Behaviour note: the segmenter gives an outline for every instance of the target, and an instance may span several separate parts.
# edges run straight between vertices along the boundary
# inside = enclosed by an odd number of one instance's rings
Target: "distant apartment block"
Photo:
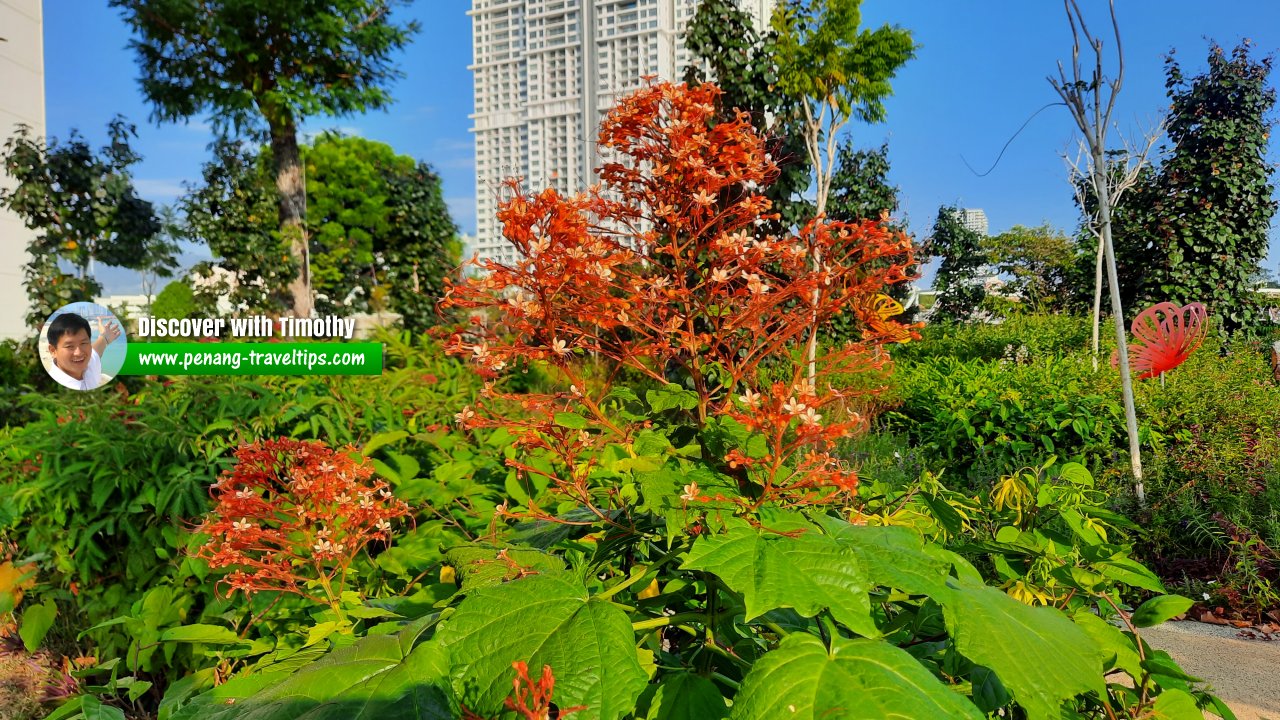
[[[962,227],[968,230],[975,232],[984,237],[988,235],[989,226],[988,219],[983,209],[961,209],[958,214],[958,219]]]
[[[42,0],[0,0],[0,126],[0,147],[10,137],[18,123],[30,126],[35,137],[43,138],[46,131],[44,81]],[[0,209],[0,339],[25,337],[31,333],[24,323],[28,305],[22,281],[22,268],[27,262],[26,247],[33,235],[16,216]],[[0,186],[11,189],[13,181],[0,170]]]
[[[568,194],[594,184],[598,159],[595,140],[599,122],[620,97],[641,86],[645,75],[674,80],[681,78],[690,56],[683,43],[683,32],[696,11],[698,0],[472,0],[474,111],[472,115],[476,153],[477,235],[470,249],[482,257],[511,263],[515,251],[503,238],[495,214],[503,180],[522,176],[531,187],[553,187]],[[776,0],[739,0],[760,28],[766,24]]]

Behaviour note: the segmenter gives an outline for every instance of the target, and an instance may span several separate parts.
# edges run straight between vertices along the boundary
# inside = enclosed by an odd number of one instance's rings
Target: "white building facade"
[[[553,187],[564,193],[578,192],[595,183],[598,160],[595,141],[600,121],[618,99],[641,86],[646,75],[678,81],[690,59],[683,43],[683,32],[696,11],[698,0],[472,0],[474,111],[472,117],[476,151],[477,235],[469,250],[482,257],[511,263],[515,251],[503,238],[495,215],[505,179],[522,176],[531,188]],[[759,27],[767,25],[775,0],[738,0]]]
[[[0,147],[11,137],[17,124],[24,124],[32,128],[32,136],[43,140],[46,132],[43,48],[43,21],[41,0],[0,0],[0,127]],[[22,269],[27,261],[26,247],[33,236],[18,217],[4,210],[0,210],[0,339],[24,337],[32,333],[23,323],[28,307]],[[0,170],[0,185],[7,189],[13,188],[13,181]]]
[[[975,232],[984,237],[989,236],[989,221],[983,209],[963,209],[959,211],[958,220],[961,226],[968,230]]]

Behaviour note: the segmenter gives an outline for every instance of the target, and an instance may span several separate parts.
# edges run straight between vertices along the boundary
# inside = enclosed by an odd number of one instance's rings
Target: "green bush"
[[[1063,458],[1079,460],[1094,470],[1117,461],[1117,450],[1124,435],[1123,412],[1118,393],[1110,392],[1109,373],[1094,373],[1090,362],[1082,357],[1032,356],[1028,362],[974,359],[966,361],[944,356],[900,364],[896,381],[902,406],[886,416],[889,427],[904,431],[936,460],[961,473],[977,467],[992,476],[1009,472],[1038,458],[1053,454]]]
[[[445,523],[423,523],[392,551],[384,553],[363,583],[386,595],[399,592],[441,557],[440,545],[464,540],[499,499],[491,488],[502,486],[506,473],[490,470],[489,453],[440,431],[461,402],[475,393],[480,382],[458,362],[443,358],[436,345],[387,336],[391,368],[379,377],[193,377],[143,381],[141,392],[29,395],[23,402],[33,421],[0,437],[0,537],[19,547],[19,556],[36,555],[42,585],[26,602],[57,601],[60,615],[50,638],[58,648],[71,648],[79,631],[104,624],[86,634],[102,657],[125,657],[130,667],[176,677],[195,660],[188,654],[155,653],[156,637],[169,626],[230,612],[228,604],[218,600],[204,563],[186,556],[194,537],[190,531],[208,507],[209,486],[233,461],[234,448],[257,437],[322,438],[333,446],[364,447],[381,475],[432,519],[445,518]]]
[[[153,317],[160,318],[182,319],[191,316],[196,310],[197,306],[191,285],[185,280],[176,280],[168,283],[154,299],[151,305],[150,312]]]
[[[939,357],[946,357],[962,360],[997,360],[1025,346],[1027,357],[1034,358],[1063,355],[1087,349],[1090,337],[1089,322],[1087,318],[1062,315],[1025,315],[1015,314],[997,324],[972,323],[966,324],[931,324],[922,329],[922,341],[897,347],[893,353],[895,359],[907,361]],[[1115,335],[1104,326],[1102,330],[1104,339]]]

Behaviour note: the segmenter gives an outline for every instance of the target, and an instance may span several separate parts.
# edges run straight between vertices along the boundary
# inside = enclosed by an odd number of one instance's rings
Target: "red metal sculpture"
[[[1135,342],[1129,345],[1131,371],[1140,373],[1139,379],[1157,377],[1181,364],[1202,344],[1208,331],[1207,312],[1205,306],[1197,302],[1181,307],[1169,302],[1164,302],[1147,309],[1134,318],[1131,329]]]

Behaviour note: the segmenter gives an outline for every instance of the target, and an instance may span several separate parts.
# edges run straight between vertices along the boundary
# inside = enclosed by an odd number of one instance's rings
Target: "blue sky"
[[[1078,223],[1061,155],[1074,147],[1075,128],[1064,107],[1050,107],[1033,119],[987,176],[977,176],[992,165],[1004,144],[1037,109],[1058,99],[1045,79],[1070,52],[1070,35],[1061,4],[1052,0],[916,0],[912,2],[863,1],[864,24],[894,23],[911,30],[922,48],[895,81],[885,124],[848,128],[856,143],[871,147],[889,141],[892,179],[901,189],[902,213],[916,234],[926,233],[940,204],[953,202],[986,210],[994,234],[1015,224],[1034,225],[1046,222],[1069,231]],[[136,147],[145,158],[134,170],[140,194],[160,204],[171,203],[182,191],[182,183],[197,181],[212,133],[198,118],[185,125],[155,125],[140,94],[127,28],[103,0],[44,0],[47,133],[61,139],[74,127],[98,143],[110,118],[120,112],[139,126]],[[342,118],[313,118],[305,130],[336,128],[390,144],[397,151],[429,162],[443,178],[444,192],[456,222],[468,233],[475,230],[473,144],[468,116],[472,108],[469,0],[417,0],[408,11],[424,28],[397,60],[405,76],[391,88],[396,101],[389,110]],[[1126,76],[1115,116],[1124,132],[1135,134],[1157,122],[1166,107],[1163,66],[1165,53],[1175,48],[1186,72],[1203,69],[1210,38],[1229,49],[1246,36],[1255,42],[1257,57],[1280,50],[1280,4],[1272,0],[1122,2],[1119,11],[1126,56]],[[138,291],[133,273],[105,271],[101,278],[112,294]],[[1104,0],[1080,0],[1096,31],[1107,31]],[[1263,266],[1275,271],[1280,252],[1273,230],[1272,253]],[[1280,160],[1275,142],[1269,160]]]

